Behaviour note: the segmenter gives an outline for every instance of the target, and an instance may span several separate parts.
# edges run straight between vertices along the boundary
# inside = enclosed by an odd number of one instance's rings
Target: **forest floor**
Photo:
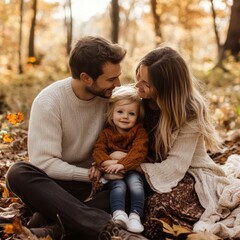
[[[24,225],[29,221],[30,215],[26,208],[19,198],[13,195],[11,192],[7,191],[5,183],[5,175],[7,171],[11,165],[17,162],[24,161],[29,161],[28,157],[27,146],[27,130],[17,128],[12,130],[12,134],[14,135],[14,141],[10,143],[0,143],[0,192],[1,196],[0,201],[0,233],[1,239],[7,239],[12,240],[23,239],[36,240],[41,239],[35,237]],[[231,131],[231,134],[226,135],[224,142],[225,147],[225,151],[220,153],[210,154],[216,163],[220,164],[224,164],[230,155],[236,154],[240,155],[240,130]],[[187,238],[186,232],[189,234],[193,232],[187,230],[183,228],[177,230],[172,228],[172,233],[168,234],[168,237],[163,239],[200,239],[200,237],[192,238]],[[209,235],[202,239],[220,239]],[[186,238],[183,238],[183,234],[185,234]],[[51,238],[44,238],[47,239],[49,240]]]

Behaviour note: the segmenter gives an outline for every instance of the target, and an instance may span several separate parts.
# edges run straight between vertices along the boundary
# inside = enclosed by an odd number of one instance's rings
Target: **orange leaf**
[[[18,123],[22,123],[20,122],[24,121],[24,117],[23,113],[19,112],[15,113],[17,114],[11,113],[6,116],[6,120],[12,124],[15,125]]]
[[[24,116],[22,112],[19,112],[16,114],[17,118],[17,122],[19,123],[24,121]]]
[[[6,224],[4,227],[4,232],[10,234],[17,233],[15,234],[20,234],[23,230],[23,228],[21,222],[19,218],[15,217],[12,224]]]
[[[11,113],[7,115],[6,118],[7,121],[14,125],[17,123],[16,119],[16,115]]]
[[[8,234],[13,234],[14,232],[14,228],[13,224],[6,224],[4,227],[4,232]]]
[[[28,63],[32,63],[30,64],[36,63],[37,59],[36,57],[32,56],[33,57],[28,57]]]

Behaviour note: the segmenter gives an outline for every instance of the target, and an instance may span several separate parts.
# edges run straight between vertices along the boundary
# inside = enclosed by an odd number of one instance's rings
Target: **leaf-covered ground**
[[[28,161],[27,144],[27,131],[25,130],[16,128],[12,130],[12,134],[14,137],[14,141],[10,143],[0,143],[0,192],[1,196],[0,201],[0,239],[13,239],[11,240],[24,239],[37,240],[37,238],[31,234],[28,229],[24,227],[29,219],[30,215],[29,213],[19,198],[8,192],[5,187],[5,175],[9,167],[16,162],[23,161]],[[233,154],[240,154],[240,130],[235,130],[226,134],[224,143],[225,147],[225,151],[221,153],[219,152],[213,154],[209,153],[214,160],[219,164],[224,164],[229,156]],[[207,233],[199,235],[193,234],[190,230],[179,227],[181,226],[163,224],[159,222],[163,230],[165,237],[160,239],[220,239]],[[6,219],[10,219],[7,225]]]

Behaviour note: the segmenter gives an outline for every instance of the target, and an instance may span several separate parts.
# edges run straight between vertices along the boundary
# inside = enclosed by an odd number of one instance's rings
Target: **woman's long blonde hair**
[[[187,122],[193,120],[197,121],[199,129],[204,136],[207,149],[212,150],[220,147],[220,140],[209,115],[209,109],[206,101],[198,89],[197,82],[190,72],[186,63],[177,51],[169,47],[159,47],[149,53],[141,59],[137,69],[142,65],[146,66],[148,69],[148,75],[150,83],[157,94],[156,102],[161,111],[161,114],[158,125],[156,127],[155,136],[156,144],[155,148],[158,156],[165,158],[170,148],[172,132],[179,129]]]

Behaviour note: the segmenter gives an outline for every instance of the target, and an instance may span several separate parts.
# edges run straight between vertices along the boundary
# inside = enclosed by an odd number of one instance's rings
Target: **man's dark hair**
[[[100,37],[87,36],[82,38],[77,41],[70,54],[69,62],[69,66],[71,71],[72,77],[76,79],[79,79],[82,72],[86,73],[95,80],[104,72],[102,70],[105,63],[109,62],[113,64],[117,64],[122,61],[126,54],[126,49],[122,48],[120,45],[112,43],[104,38]]]

